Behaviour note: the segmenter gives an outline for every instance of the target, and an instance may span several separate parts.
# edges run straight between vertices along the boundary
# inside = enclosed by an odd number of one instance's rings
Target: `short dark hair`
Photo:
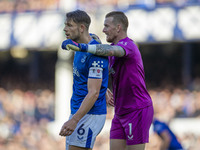
[[[89,29],[89,28],[91,21],[90,16],[84,11],[80,10],[76,10],[71,12],[70,12],[66,14],[67,19],[71,20],[72,19],[75,23],[80,24],[84,24],[86,27],[88,31]]]
[[[118,23],[122,24],[124,31],[127,31],[128,25],[129,24],[127,16],[122,12],[120,11],[113,11],[109,13],[106,15],[106,18],[111,17],[113,17],[113,23],[117,24]]]

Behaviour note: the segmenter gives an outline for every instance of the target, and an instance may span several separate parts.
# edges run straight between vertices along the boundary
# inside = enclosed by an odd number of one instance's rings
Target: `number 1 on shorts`
[[[129,135],[132,135],[132,123],[129,123]]]

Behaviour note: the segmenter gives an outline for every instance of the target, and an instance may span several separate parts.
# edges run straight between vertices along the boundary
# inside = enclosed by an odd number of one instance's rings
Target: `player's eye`
[[[66,26],[71,27],[72,27],[72,24],[67,23]]]

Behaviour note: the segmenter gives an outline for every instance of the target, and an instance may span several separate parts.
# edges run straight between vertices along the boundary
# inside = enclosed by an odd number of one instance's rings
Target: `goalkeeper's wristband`
[[[96,45],[88,45],[88,52],[94,54],[96,54]]]
[[[96,54],[96,45],[92,45],[81,43],[79,43],[78,46],[82,52],[90,52],[88,53]]]

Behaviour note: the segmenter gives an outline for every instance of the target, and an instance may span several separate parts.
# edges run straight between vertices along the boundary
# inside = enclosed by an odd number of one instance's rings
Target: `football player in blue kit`
[[[59,134],[62,136],[66,136],[66,150],[90,150],[93,148],[96,137],[101,131],[105,123],[107,110],[106,109],[106,93],[108,82],[108,58],[94,55],[90,53],[84,52],[75,52],[73,66],[73,93],[71,99],[71,114],[69,120],[64,123],[61,129]],[[67,49],[65,42],[68,41],[74,42],[76,44],[80,43],[93,44],[100,44],[90,36],[89,32],[90,18],[86,12],[80,10],[76,10],[66,14],[65,28],[64,29],[67,40],[63,41],[62,46],[63,49]]]
[[[162,141],[162,142],[160,150],[184,150],[182,146],[178,140],[177,139],[175,135],[166,123],[163,122],[158,120],[159,119],[154,118],[153,123],[153,129],[156,134],[158,134]]]

